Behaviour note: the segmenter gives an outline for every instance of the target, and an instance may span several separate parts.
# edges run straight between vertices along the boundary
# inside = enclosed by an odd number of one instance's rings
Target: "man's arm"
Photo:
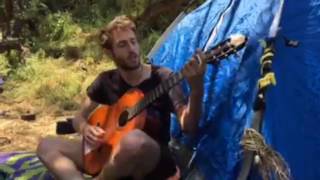
[[[87,120],[90,114],[98,105],[99,104],[91,100],[87,97],[84,102],[84,103],[80,109],[76,114],[74,120],[72,121],[74,129],[79,133],[83,134],[84,127],[87,125]]]
[[[181,126],[183,131],[188,134],[192,135],[196,134],[198,128],[198,124],[202,114],[202,102],[204,90],[204,76],[206,68],[206,63],[204,57],[203,59],[204,54],[197,50],[197,55],[192,58],[185,66],[182,71],[183,75],[187,80],[191,89],[191,90],[187,105],[181,106],[178,110],[178,115]]]
[[[191,91],[191,93],[189,97],[187,105],[181,107],[179,114],[178,112],[178,117],[181,125],[182,131],[186,133],[191,135],[195,135],[197,131],[198,127],[198,124],[202,114],[202,107],[203,89],[201,92],[201,87],[199,87],[199,90]]]

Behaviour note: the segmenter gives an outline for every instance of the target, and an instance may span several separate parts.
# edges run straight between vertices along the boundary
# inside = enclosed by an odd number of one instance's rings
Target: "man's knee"
[[[38,143],[37,149],[36,151],[38,156],[42,156],[44,153],[48,152],[49,149],[50,151],[50,145],[52,148],[52,144],[51,146],[48,138],[42,138],[41,140],[40,138],[39,145]]]
[[[47,154],[48,153],[58,150],[61,145],[59,144],[59,140],[57,138],[51,137],[48,137],[40,139],[39,143],[37,147],[37,155],[41,157]]]
[[[121,140],[120,144],[120,148],[119,152],[115,155],[114,159],[115,163],[124,163],[129,161],[134,162],[140,162],[145,160],[152,161],[158,161],[158,159],[160,155],[160,148],[156,141],[140,130],[135,130],[131,132]]]
[[[156,153],[158,150],[160,153],[160,149],[159,146],[155,140],[154,140],[142,131],[140,130],[135,130],[131,132],[125,137],[124,137],[120,143],[120,148],[122,148],[124,150],[131,150],[133,156],[134,155],[142,155],[146,153],[152,152]]]
[[[159,160],[160,156],[160,148],[156,141],[140,130],[134,130],[123,138],[121,140],[118,145],[115,149],[109,163],[105,167],[102,172],[101,177],[108,177],[110,172],[115,172],[115,177],[133,176],[134,177],[142,177],[151,171],[155,167]],[[109,170],[112,169],[112,171]]]
[[[66,158],[74,162],[78,167],[82,168],[83,166],[83,162],[81,145],[81,141],[74,140],[70,140],[58,137],[47,137],[40,140],[37,149],[37,154],[40,159],[44,162],[48,163],[52,163],[52,161],[62,157],[62,158]]]

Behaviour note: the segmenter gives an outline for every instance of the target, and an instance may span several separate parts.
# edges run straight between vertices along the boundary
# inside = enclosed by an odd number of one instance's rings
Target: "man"
[[[118,146],[112,153],[111,158],[106,163],[101,172],[96,178],[109,180],[130,177],[133,179],[166,179],[176,173],[176,165],[168,149],[170,117],[170,112],[176,112],[183,131],[192,135],[196,133],[199,120],[202,112],[203,82],[203,77],[206,67],[204,60],[202,60],[203,54],[199,51],[196,58],[192,58],[185,66],[182,71],[190,86],[191,92],[188,100],[184,97],[180,87],[176,86],[167,93],[156,100],[151,105],[147,107],[147,113],[146,122],[142,130],[134,130],[127,135],[120,141]],[[117,69],[104,72],[101,73],[88,89],[88,97],[80,111],[76,114],[73,125],[76,130],[83,135],[84,140],[89,144],[97,146],[102,143],[102,137],[105,132],[103,129],[89,125],[87,120],[91,112],[100,104],[113,105],[129,88],[139,88],[142,92],[146,93],[154,88],[161,82],[170,76],[172,72],[165,68],[141,63],[139,44],[136,35],[136,28],[134,23],[126,16],[118,16],[113,20],[101,31],[102,47],[105,52],[113,59]],[[54,175],[57,179],[83,179],[82,173],[83,163],[82,141],[70,141],[58,138],[45,138],[39,144],[37,153],[41,160]]]

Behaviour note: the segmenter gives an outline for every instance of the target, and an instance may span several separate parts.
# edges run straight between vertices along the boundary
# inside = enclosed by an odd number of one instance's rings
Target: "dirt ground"
[[[56,136],[56,122],[65,120],[68,117],[72,117],[73,112],[63,113],[56,115],[51,113],[37,112],[36,115],[36,119],[29,121],[21,119],[22,111],[31,108],[27,103],[6,103],[0,99],[0,152],[25,151],[35,151],[40,138],[48,136]],[[65,136],[69,138],[71,136]]]

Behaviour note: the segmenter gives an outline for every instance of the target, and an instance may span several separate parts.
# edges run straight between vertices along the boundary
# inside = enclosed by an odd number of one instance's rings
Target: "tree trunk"
[[[5,18],[4,16],[5,23],[4,34],[4,38],[5,38],[11,34],[10,22],[13,18],[13,12],[14,14],[13,5],[13,0],[5,0]]]
[[[12,40],[10,41],[4,41],[0,42],[0,53],[3,53],[7,51],[7,52],[11,50],[15,50],[22,51],[22,48],[20,42],[16,40]]]
[[[169,14],[167,13],[171,14],[173,13],[178,14],[185,4],[187,2],[184,0],[165,0],[161,1],[149,4],[149,5],[140,16],[136,18],[136,22],[139,24],[144,23],[142,24],[146,23],[148,24],[152,22],[156,22],[156,20],[160,15]]]

